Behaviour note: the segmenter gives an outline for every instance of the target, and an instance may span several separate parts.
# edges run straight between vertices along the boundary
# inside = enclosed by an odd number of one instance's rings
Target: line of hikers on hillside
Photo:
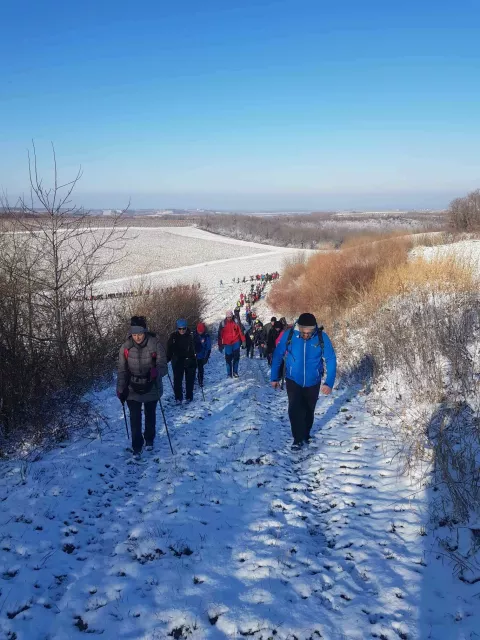
[[[233,311],[228,310],[218,327],[217,342],[219,351],[224,354],[227,378],[239,378],[240,349],[245,349],[247,357],[252,358],[257,347],[260,359],[266,358],[271,368],[270,376],[272,388],[283,388],[285,382],[288,398],[288,410],[293,438],[292,448],[297,449],[309,442],[319,391],[326,395],[331,393],[336,375],[336,355],[330,339],[311,313],[302,313],[293,325],[288,325],[284,317],[279,320],[273,317],[264,326],[253,310],[247,310],[248,325],[246,329]],[[176,330],[169,336],[166,350],[156,334],[148,330],[145,317],[133,316],[126,341],[119,350],[117,380],[117,395],[123,405],[126,401],[129,408],[133,454],[139,458],[144,446],[149,451],[154,445],[156,421],[156,407],[163,394],[162,378],[168,375],[168,364],[171,363],[173,374],[173,389],[176,403],[181,404],[184,397],[184,379],[186,403],[193,401],[195,378],[203,392],[205,366],[209,360],[212,348],[212,340],[203,321],[198,323],[193,331],[188,328],[186,319],[181,318],[176,321]],[[142,404],[145,417],[145,427],[142,435]],[[326,377],[322,385],[325,363]]]

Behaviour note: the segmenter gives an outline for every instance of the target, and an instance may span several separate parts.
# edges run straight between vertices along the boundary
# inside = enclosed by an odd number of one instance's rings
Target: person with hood
[[[268,337],[270,332],[274,325],[274,324],[277,320],[277,318],[275,317],[271,317],[270,322],[264,325],[265,340],[268,342]]]
[[[241,323],[234,319],[234,313],[230,310],[226,312],[226,318],[220,323],[218,333],[218,347],[220,352],[225,352],[225,357],[227,376],[230,377],[238,378],[238,368],[240,356],[240,347],[245,348],[245,337]]]
[[[273,354],[275,350],[277,341],[279,337],[283,330],[283,324],[279,321],[275,320],[268,334],[266,346],[266,355],[268,363],[271,367]],[[264,329],[268,326],[267,324]],[[279,375],[281,376],[282,371]]]
[[[131,430],[132,448],[135,457],[140,457],[144,444],[147,450],[153,449],[156,432],[156,406],[163,393],[162,377],[168,374],[166,351],[155,333],[148,331],[146,320],[143,316],[133,316],[127,338],[120,348],[118,359],[116,393],[122,404],[127,403],[129,409]],[[142,404],[144,409],[145,421],[145,429],[142,435]]]
[[[246,357],[249,357],[253,359],[255,346],[254,341],[255,338],[254,325],[253,321],[246,329],[245,333],[246,345]]]
[[[174,381],[173,385],[176,402],[181,403],[183,399],[183,379],[185,376],[185,394],[187,402],[193,401],[193,392],[196,369],[196,355],[193,337],[185,319],[178,319],[176,323],[176,330],[169,336],[167,347],[167,361],[172,363]]]
[[[204,377],[204,367],[207,363],[209,359],[211,351],[211,339],[209,334],[207,333],[205,324],[201,322],[197,324],[194,334],[194,340],[197,364],[198,378],[199,387],[203,387]]]
[[[315,316],[310,313],[302,313],[292,328],[284,332],[273,354],[271,373],[271,386],[277,389],[280,385],[280,373],[282,361],[284,362],[287,393],[289,402],[288,411],[292,433],[294,440],[292,448],[297,449],[310,440],[310,435],[314,419],[314,413],[320,390],[325,396],[331,393],[336,375],[336,356],[332,343],[322,327],[318,327]],[[325,380],[322,385],[322,378],[324,371],[323,362],[325,362],[327,371]]]
[[[264,332],[264,327],[262,322],[258,319],[256,319],[254,325],[254,344],[257,348],[258,346],[259,354],[260,359],[265,357],[265,350],[266,344]]]

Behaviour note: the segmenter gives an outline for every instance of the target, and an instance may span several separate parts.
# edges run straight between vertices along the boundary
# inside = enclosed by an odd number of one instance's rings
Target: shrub
[[[345,310],[358,304],[381,270],[406,262],[410,240],[403,238],[399,238],[360,245],[334,252],[317,253],[303,265],[294,264],[287,267],[280,281],[273,286],[269,298],[269,304],[282,315],[291,316],[306,311],[313,312],[324,325],[329,325],[340,317]]]
[[[454,199],[450,204],[448,212],[451,227],[456,231],[477,231],[480,227],[480,189],[471,192],[464,197]]]
[[[170,333],[175,330],[177,318],[185,318],[190,328],[194,327],[202,318],[206,306],[204,291],[195,283],[191,285],[177,285],[160,289],[155,289],[147,293],[145,288],[142,295],[128,299],[123,310],[123,314],[126,331],[130,317],[134,315],[144,315],[147,319],[148,326],[151,330],[156,332],[165,344]]]

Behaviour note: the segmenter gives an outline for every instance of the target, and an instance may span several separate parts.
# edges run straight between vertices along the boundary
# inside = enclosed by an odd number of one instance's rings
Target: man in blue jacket
[[[315,316],[310,313],[302,313],[293,328],[285,330],[273,354],[271,373],[271,384],[273,388],[278,388],[280,375],[281,363],[285,358],[285,370],[286,386],[289,403],[289,416],[294,442],[292,448],[296,449],[309,442],[310,434],[314,419],[314,412],[320,389],[323,394],[327,395],[331,393],[336,375],[336,355],[330,339],[317,324]],[[326,365],[327,374],[323,386],[321,382],[324,371],[323,361]]]

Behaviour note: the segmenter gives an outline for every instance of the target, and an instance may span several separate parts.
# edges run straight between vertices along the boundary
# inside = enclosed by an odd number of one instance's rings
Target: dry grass
[[[316,314],[326,326],[339,319],[345,311],[359,304],[380,274],[382,270],[395,268],[407,262],[410,240],[403,238],[395,238],[369,244],[363,243],[335,252],[316,254],[303,265],[295,264],[286,269],[280,282],[273,287],[269,299],[270,305],[282,315],[291,316],[307,310]]]
[[[128,321],[132,315],[142,315],[146,317],[149,329],[157,333],[165,344],[170,333],[175,330],[175,323],[178,318],[185,318],[190,328],[195,327],[196,323],[200,321],[205,307],[205,297],[202,289],[196,286],[178,285],[162,289],[157,289],[147,294],[127,299],[124,310],[124,316],[126,320],[126,330],[128,326]]]

